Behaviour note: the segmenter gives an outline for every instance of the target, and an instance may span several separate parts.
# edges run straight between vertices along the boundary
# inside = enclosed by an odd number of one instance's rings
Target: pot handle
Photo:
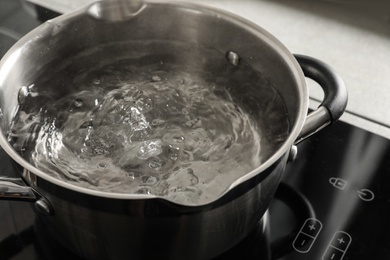
[[[336,73],[334,69],[325,63],[312,57],[294,54],[295,57],[301,67],[305,77],[311,78],[321,86],[324,92],[324,99],[319,107],[308,115],[301,131],[295,143],[297,144],[318,131],[338,120],[344,112],[347,105],[348,95],[345,84],[341,77]]]
[[[26,185],[22,178],[0,177],[0,200],[4,199],[7,200],[15,200],[20,201],[35,202],[35,207],[41,214],[46,215],[53,215],[54,211],[50,203],[41,195],[37,191],[30,187]]]

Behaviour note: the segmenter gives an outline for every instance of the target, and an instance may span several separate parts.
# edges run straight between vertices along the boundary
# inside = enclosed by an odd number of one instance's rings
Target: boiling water
[[[71,58],[68,62],[58,66],[39,78],[31,86],[22,88],[19,98],[20,106],[12,125],[9,137],[15,148],[31,163],[40,169],[56,177],[83,187],[108,192],[142,194],[151,194],[165,197],[175,202],[192,205],[210,202],[223,193],[235,180],[259,166],[284,140],[288,133],[288,125],[283,104],[277,93],[262,76],[244,65],[236,66],[229,64],[221,53],[207,49],[201,55],[216,63],[220,73],[216,74],[214,66],[208,65],[207,61],[194,62],[194,67],[184,63],[175,64],[177,58],[164,54],[153,56],[134,47],[127,56],[119,56],[115,59],[118,46],[101,46],[96,49]],[[112,54],[102,57],[98,55],[103,52]],[[179,46],[172,46],[176,54]],[[183,51],[181,56],[189,55]],[[93,57],[99,57],[99,63]]]

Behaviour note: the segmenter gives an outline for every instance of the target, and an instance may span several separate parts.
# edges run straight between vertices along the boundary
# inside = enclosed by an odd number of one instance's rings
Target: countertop
[[[293,53],[305,54],[319,59],[327,63],[336,69],[345,81],[349,92],[349,100],[346,113],[342,116],[341,120],[386,137],[390,138],[390,33],[390,4],[376,0],[336,0],[332,1],[318,0],[215,0],[211,1],[199,0],[193,2],[216,7],[229,11],[245,18],[261,26],[275,36]],[[29,0],[62,13],[71,11],[94,1],[88,0],[70,0],[66,1],[54,0]],[[310,106],[313,108],[319,104],[323,94],[319,87],[309,80],[311,102]]]

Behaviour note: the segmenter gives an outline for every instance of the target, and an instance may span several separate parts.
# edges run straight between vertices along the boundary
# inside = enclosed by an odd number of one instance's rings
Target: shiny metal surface
[[[210,259],[230,249],[248,235],[262,217],[271,201],[279,182],[288,157],[284,156],[279,162],[251,182],[244,183],[210,205],[195,207],[181,206],[161,199],[133,200],[103,198],[80,193],[59,187],[38,177],[37,182],[37,187],[51,203],[56,212],[54,216],[40,216],[40,220],[51,236],[73,252],[86,259],[125,259],[131,257],[131,259]],[[268,176],[264,179],[259,179],[264,174]]]
[[[33,202],[35,206],[39,213],[49,216],[54,214],[53,208],[48,200],[43,197],[40,193],[30,186],[27,186],[25,182],[22,178],[8,177],[0,177],[0,200],[13,200],[20,201]]]
[[[21,178],[14,178],[0,177],[0,199],[8,199],[26,201],[35,201],[38,199],[36,194],[31,187],[27,186]]]
[[[318,109],[312,112],[308,115],[304,126],[301,132],[299,137],[297,139],[296,143],[299,143],[314,134],[333,122],[330,119],[331,117],[328,110],[324,107],[320,106]]]
[[[292,145],[292,146],[289,153],[288,161],[289,163],[293,163],[294,162],[296,158],[298,153],[298,149],[296,145]]]
[[[91,5],[88,9],[88,13],[94,17],[98,19],[107,20],[105,21],[115,22],[124,21],[131,18],[135,16],[140,12],[141,12],[144,7],[143,1],[139,0],[130,0],[132,1],[124,0],[105,0],[107,1],[101,1]]]
[[[333,68],[319,60],[309,57],[301,55],[295,55],[306,77],[310,78],[317,82],[322,88],[324,92],[324,97],[319,107],[308,115],[299,135],[295,143],[298,143],[327,126],[337,121],[343,114],[346,108],[348,100],[348,94],[347,89],[343,80]]]
[[[306,119],[308,104],[308,95],[304,75],[294,56],[275,38],[261,28],[236,16],[212,9],[190,4],[144,2],[141,8],[132,15],[125,15],[125,19],[113,19],[111,10],[106,13],[107,3],[99,2],[87,8],[47,22],[19,41],[0,61],[0,101],[2,132],[0,144],[14,160],[25,168],[24,179],[50,202],[55,212],[52,216],[38,216],[55,238],[85,259],[124,259],[130,256],[135,259],[208,259],[225,251],[240,241],[258,222],[266,210],[278,185],[291,148],[300,133]],[[285,103],[291,125],[291,134],[281,148],[259,167],[233,183],[229,189],[212,203],[192,207],[173,203],[160,198],[146,195],[120,194],[89,190],[62,181],[46,174],[22,159],[6,140],[10,122],[17,106],[20,88],[30,86],[38,75],[43,72],[48,64],[61,61],[70,55],[101,44],[123,41],[150,39],[187,42],[213,48],[225,53],[235,50],[231,60],[236,63],[237,57],[263,73],[280,93]],[[193,59],[199,59],[194,49]]]

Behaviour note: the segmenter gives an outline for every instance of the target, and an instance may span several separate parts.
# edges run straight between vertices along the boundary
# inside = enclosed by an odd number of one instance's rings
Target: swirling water
[[[9,139],[26,160],[38,168],[65,181],[87,188],[116,193],[151,194],[164,197],[175,202],[191,205],[208,203],[222,194],[235,180],[259,166],[288,135],[288,125],[283,104],[278,94],[271,86],[261,87],[265,100],[257,103],[253,112],[247,104],[252,95],[241,101],[239,97],[244,85],[267,84],[266,80],[252,71],[248,72],[232,67],[227,73],[219,75],[207,70],[194,69],[175,64],[164,56],[154,59],[145,54],[140,58],[106,58],[92,67],[90,63],[87,69],[74,69],[71,65],[82,62],[94,52],[77,56],[48,75],[44,75],[28,87],[23,87],[21,103],[11,127]],[[268,126],[276,123],[280,125],[275,136],[271,127],[262,127],[264,117]],[[207,50],[207,55],[212,54],[227,63],[221,53]],[[239,83],[231,77],[234,73],[245,80]],[[226,64],[227,71],[232,65]],[[106,51],[111,48],[99,48]]]

